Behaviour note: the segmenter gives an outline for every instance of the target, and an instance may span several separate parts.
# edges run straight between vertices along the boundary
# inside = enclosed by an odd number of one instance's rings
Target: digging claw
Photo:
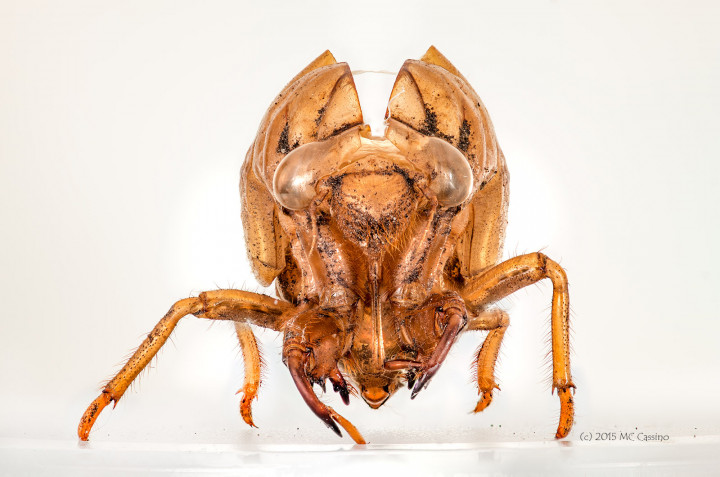
[[[333,387],[334,391],[339,393],[343,402],[345,405],[349,405],[349,393],[348,389],[337,384],[333,383]]]
[[[411,399],[414,399],[420,391],[427,387],[429,382],[437,372],[440,366],[445,359],[451,347],[465,323],[466,319],[463,311],[456,307],[452,307],[441,311],[447,315],[447,321],[443,332],[437,346],[428,360],[420,367],[416,366],[415,362],[407,361],[407,367],[414,368],[419,368],[414,372],[420,375],[412,388]],[[397,361],[386,363],[386,367],[398,367],[402,365],[403,361]]]
[[[342,400],[345,405],[349,405],[349,391],[346,383],[342,375],[339,370],[335,367],[330,374],[329,378],[333,385],[333,390],[339,393]]]
[[[414,387],[411,394],[411,400],[413,400],[422,389],[422,387],[418,385],[422,384],[421,383],[419,380]]]
[[[439,365],[436,365],[422,372],[420,378],[416,381],[411,394],[411,399],[415,398],[419,392],[426,388],[432,378],[436,373],[439,368]]]
[[[293,379],[301,395],[308,406],[331,430],[341,437],[343,437],[327,406],[322,403],[314,392],[310,380],[305,371],[305,356],[300,350],[294,349],[288,352],[286,363]]]
[[[342,437],[342,433],[333,419],[330,415],[326,415],[328,416],[320,418],[325,422],[325,423],[334,433],[338,435],[338,437]]]
[[[413,387],[416,381],[417,377],[416,373],[412,370],[407,371],[407,384],[409,389],[413,389]]]

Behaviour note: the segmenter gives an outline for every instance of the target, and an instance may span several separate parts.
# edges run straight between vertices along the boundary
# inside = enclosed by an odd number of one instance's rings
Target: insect
[[[282,357],[300,394],[311,410],[340,437],[342,426],[357,443],[366,443],[359,431],[336,411],[319,400],[312,385],[323,387],[328,379],[345,404],[357,394],[374,410],[382,406],[401,386],[408,385],[414,399],[438,371],[457,337],[466,330],[489,331],[476,357],[478,400],[474,413],[490,405],[496,385],[493,369],[510,317],[492,304],[516,291],[546,278],[553,284],[551,315],[552,387],[560,399],[560,418],[556,438],[566,437],[573,423],[574,407],[569,355],[569,305],[567,276],[561,267],[542,253],[524,254],[501,262],[508,201],[508,171],[488,114],[474,90],[458,71],[434,46],[419,60],[406,60],[397,76],[387,108],[385,137],[373,137],[364,122],[350,68],[326,51],[292,79],[269,107],[242,167],[240,186],[244,231],[251,264],[259,282],[268,287],[274,280],[279,299],[240,290],[213,290],[176,302],[82,416],[77,432],[86,441],[97,416],[109,403],[118,401],[135,378],[163,346],[180,319],[188,314],[207,319],[233,321],[244,357],[245,375],[239,412],[246,423],[254,427],[251,408],[260,383],[260,356],[251,325],[272,329],[284,335]]]

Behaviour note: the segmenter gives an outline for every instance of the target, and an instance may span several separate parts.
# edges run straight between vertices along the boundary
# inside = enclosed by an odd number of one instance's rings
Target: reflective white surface
[[[720,460],[718,453],[720,438],[675,439],[671,443],[642,445],[612,444],[597,445],[546,441],[521,443],[372,445],[366,447],[346,445],[270,445],[250,446],[211,444],[105,443],[99,444],[34,440],[0,440],[0,459],[3,463],[3,475],[93,476],[158,475],[301,475],[353,476],[384,475],[440,476],[529,475],[592,476],[619,475],[646,476],[683,475],[716,475]]]

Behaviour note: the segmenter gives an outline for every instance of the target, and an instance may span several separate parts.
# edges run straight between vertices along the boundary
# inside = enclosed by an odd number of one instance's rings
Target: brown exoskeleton
[[[520,289],[548,277],[553,285],[551,318],[553,370],[552,387],[560,399],[560,419],[556,438],[566,437],[573,423],[573,402],[569,355],[569,306],[567,278],[561,266],[541,253],[524,254],[500,263],[508,200],[508,171],[485,108],[466,80],[434,46],[419,61],[407,60],[396,78],[386,114],[387,124],[384,137],[373,137],[364,122],[350,68],[325,51],[286,86],[268,109],[243,166],[240,185],[245,236],[253,269],[262,285],[275,283],[279,299],[239,290],[215,290],[176,302],[82,417],[77,433],[85,441],[97,416],[108,403],[119,400],[131,382],[161,348],[182,316],[191,314],[201,318],[234,321],[245,360],[245,381],[240,409],[243,419],[252,427],[251,402],[257,395],[261,363],[251,324],[284,333],[283,358],[302,397],[313,412],[340,436],[339,423],[358,444],[365,441],[355,427],[316,397],[312,386],[329,380],[347,405],[353,385],[370,408],[377,409],[401,386],[407,383],[415,397],[437,372],[460,332],[485,329],[489,332],[477,356],[477,380],[480,397],[474,412],[487,408],[495,390],[494,368],[502,338],[509,324],[508,314],[490,305]]]

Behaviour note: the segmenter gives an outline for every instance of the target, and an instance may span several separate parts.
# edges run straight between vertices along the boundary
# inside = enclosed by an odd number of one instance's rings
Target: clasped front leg
[[[313,385],[318,384],[325,392],[327,379],[331,382],[334,391],[338,393],[345,404],[349,404],[349,388],[338,366],[338,361],[349,347],[348,334],[337,325],[338,321],[330,313],[316,309],[305,309],[288,322],[285,332],[283,351],[283,359],[301,396],[313,413],[321,419],[337,436],[343,436],[337,424],[340,424],[357,443],[364,444],[364,439],[354,426],[331,408],[320,401],[313,389]]]

